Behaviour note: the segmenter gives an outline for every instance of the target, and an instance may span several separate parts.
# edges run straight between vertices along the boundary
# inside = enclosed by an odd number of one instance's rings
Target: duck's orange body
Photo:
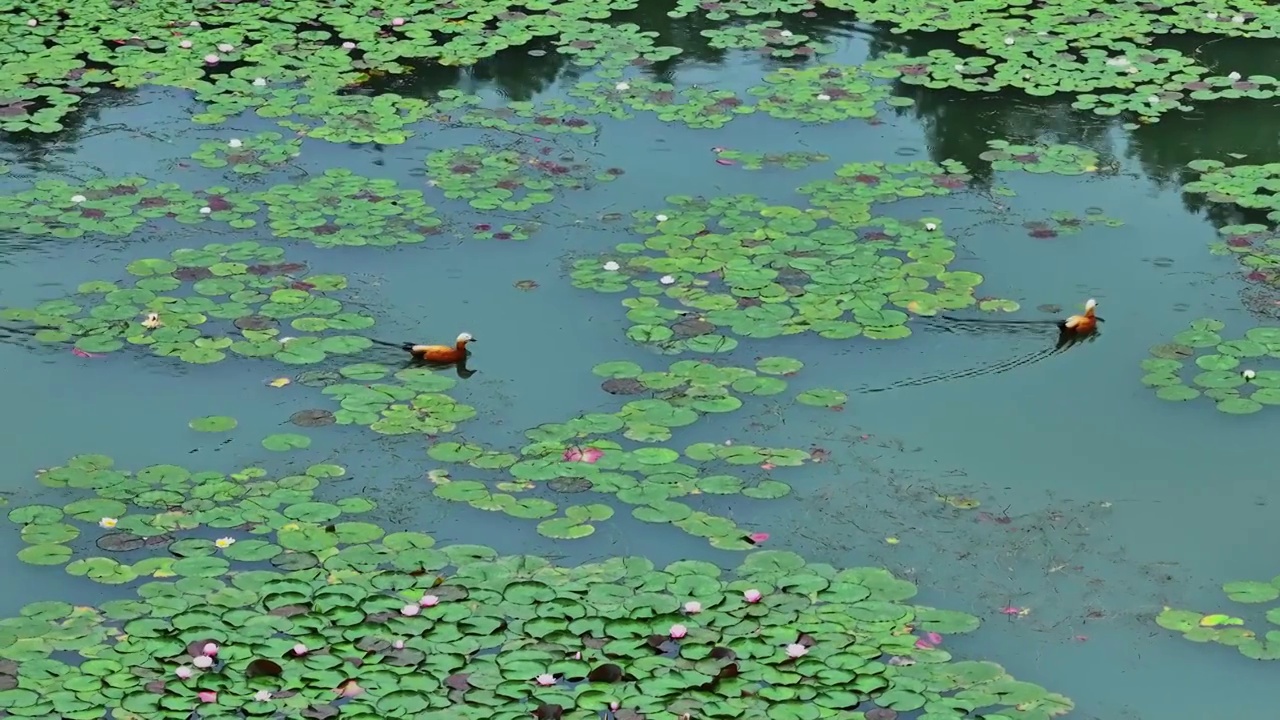
[[[464,361],[468,355],[467,344],[476,341],[469,333],[462,333],[457,338],[454,346],[440,345],[423,345],[409,344],[404,347],[417,359],[428,362],[443,364],[452,364]]]
[[[1064,332],[1068,332],[1077,335],[1088,335],[1096,331],[1099,318],[1095,316],[1096,301],[1091,299],[1086,302],[1085,311],[1084,315],[1073,315],[1062,322],[1061,328]]]

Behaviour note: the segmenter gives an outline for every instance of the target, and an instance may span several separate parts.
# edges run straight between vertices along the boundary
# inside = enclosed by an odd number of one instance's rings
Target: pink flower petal
[[[217,693],[213,691],[200,691],[198,694],[198,699],[203,703],[213,703],[217,702]]]
[[[716,163],[722,165],[729,166],[737,164],[732,160],[724,158],[716,158]]]
[[[570,462],[577,462],[582,460],[582,451],[574,446],[565,450],[562,456],[562,460]]]
[[[595,448],[588,448],[582,452],[582,460],[589,464],[595,464],[604,454],[604,452]]]
[[[754,544],[759,544],[767,541],[770,537],[769,533],[759,532],[748,534],[748,539]]]
[[[939,634],[935,632],[928,632],[925,636],[929,643],[936,645],[940,645],[943,641],[943,637]]]

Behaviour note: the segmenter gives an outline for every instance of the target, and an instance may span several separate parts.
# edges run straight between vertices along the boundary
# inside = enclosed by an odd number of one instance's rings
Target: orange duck
[[[1085,311],[1083,315],[1073,315],[1058,323],[1059,331],[1059,348],[1066,344],[1072,344],[1094,335],[1097,331],[1099,322],[1103,322],[1103,319],[1095,315],[1096,299],[1089,299],[1085,305]]]
[[[427,345],[411,343],[395,343],[371,339],[375,344],[398,348],[408,352],[417,360],[438,364],[457,364],[465,361],[468,355],[467,344],[476,340],[470,333],[463,332],[458,335],[453,346],[441,345]]]

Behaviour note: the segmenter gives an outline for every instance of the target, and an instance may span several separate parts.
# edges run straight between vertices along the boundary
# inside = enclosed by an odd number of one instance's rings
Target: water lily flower
[[[33,18],[32,19],[28,19],[26,22],[27,26],[32,27],[36,27],[38,24],[38,20],[37,20]]]
[[[160,318],[158,313],[152,312],[148,312],[140,324],[145,328],[153,330],[163,326],[163,322]]]
[[[654,215],[657,222],[663,222],[669,219],[667,215],[661,214]]]
[[[234,46],[230,44],[226,43],[221,43],[216,46],[219,51],[225,53],[229,53],[234,50]]]
[[[233,138],[228,141],[228,146],[232,148],[239,148],[243,146],[243,142],[237,138]]]
[[[71,202],[77,204],[85,202],[87,199],[85,195],[76,194],[78,195],[73,195],[70,199]]]
[[[701,603],[697,601],[688,601],[683,605],[684,612],[688,614],[695,614],[701,611],[702,609]]]
[[[1231,18],[1231,22],[1239,24],[1245,22],[1245,18],[1241,15],[1236,15]]]
[[[1030,613],[1030,609],[1010,605],[1000,609],[1001,614],[1013,616],[1025,616]]]
[[[669,636],[674,639],[680,639],[686,636],[688,631],[687,627],[681,624],[673,624],[669,630]]]
[[[212,54],[205,55],[204,59],[205,63],[210,65],[217,64],[220,60],[219,55],[210,53]]]
[[[1148,104],[1158,104],[1160,101],[1160,97],[1153,95],[1148,97]]]
[[[663,275],[659,280],[660,284],[667,285],[674,284],[677,280],[671,275]]]
[[[892,666],[910,666],[916,664],[915,660],[910,658],[898,656],[892,656],[887,663]]]
[[[175,674],[178,678],[183,679],[188,679],[192,677],[193,673],[192,669],[186,666],[180,666],[175,670]]]
[[[342,48],[348,50],[354,49],[357,45],[353,42],[349,41],[344,41],[342,44]]]
[[[211,657],[216,656],[218,652],[219,648],[215,643],[206,643],[203,647],[201,651],[203,655]]]
[[[762,597],[762,593],[757,589],[748,589],[743,594],[744,600],[749,603],[756,603],[760,601]]]
[[[1123,67],[1129,65],[1130,61],[1126,56],[1121,55],[1113,58],[1109,58],[1105,61],[1107,65],[1117,67]]]
[[[193,45],[192,41],[188,40],[183,40],[179,42],[179,47],[183,49],[192,49]]]
[[[608,261],[603,264],[603,269],[607,271],[616,271],[620,269],[620,264],[615,261]]]
[[[816,100],[825,102],[831,100],[830,96],[824,93],[816,95]]]
[[[781,37],[792,37],[793,35],[792,31],[786,30],[781,30],[779,34],[780,34]]]
[[[1241,76],[1238,72],[1233,71],[1228,74],[1228,78],[1233,81],[1240,80]]]
[[[625,91],[630,89],[630,85],[625,82],[618,82],[615,86],[616,91]]]
[[[1241,377],[1247,381],[1253,380],[1256,376],[1256,372],[1251,369],[1246,369],[1241,372]]]
[[[1210,12],[1206,14],[1206,18],[1210,20],[1217,20],[1219,16],[1217,12]]]
[[[401,614],[405,616],[414,616],[418,614],[420,610],[420,606],[416,604],[408,604],[401,608]]]
[[[601,450],[590,447],[584,448],[570,447],[563,452],[562,459],[571,462],[584,462],[590,464],[596,463],[605,453]]]
[[[404,25],[406,21],[404,18],[397,17],[392,19],[392,26],[400,26]]]
[[[1005,37],[1003,41],[1006,46],[1012,46],[1015,42],[1014,37]]]
[[[795,659],[804,656],[808,651],[808,649],[804,644],[794,643],[786,646],[785,650],[788,657]]]
[[[419,601],[419,605],[423,607],[432,607],[436,605],[440,602],[440,597],[426,593]]]
[[[262,87],[267,85],[266,79],[261,77],[257,77],[252,81],[252,85],[259,87]]]
[[[403,640],[397,638],[392,644],[395,649],[399,650],[404,648],[405,644]]]
[[[202,214],[206,215],[211,213],[212,209],[210,207],[206,206],[201,208],[200,207],[199,213]]]
[[[923,225],[926,231],[934,231],[937,229],[937,225],[931,222],[927,222]]]
[[[760,544],[768,540],[770,537],[769,533],[762,532],[748,533],[748,539],[754,544]]]
[[[104,517],[99,520],[99,526],[105,529],[111,529],[116,527],[119,519],[110,517]]]
[[[191,662],[197,669],[207,669],[212,667],[214,663],[214,659],[208,656],[200,655],[192,658]]]
[[[610,701],[609,708],[611,712],[617,712],[620,708],[620,703],[617,701]]]
[[[266,702],[270,700],[272,696],[271,691],[263,689],[254,694],[254,700],[261,702]]]
[[[309,650],[305,644],[299,643],[293,646],[292,651],[295,656],[302,656],[306,654]]]
[[[544,673],[539,675],[535,679],[536,683],[541,686],[552,686],[557,682],[553,674]]]
[[[202,25],[197,21],[194,20],[189,23],[189,27],[199,28]]]
[[[216,703],[218,695],[216,691],[200,691],[198,694],[198,699],[203,703]]]
[[[235,543],[235,539],[231,537],[225,537],[215,540],[215,545],[220,549],[225,549],[229,547]]]

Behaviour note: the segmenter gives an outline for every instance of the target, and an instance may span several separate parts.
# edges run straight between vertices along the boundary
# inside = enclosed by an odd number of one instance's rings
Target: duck
[[[379,344],[399,348],[410,353],[417,360],[439,364],[457,364],[465,361],[468,355],[467,344],[476,341],[470,333],[462,332],[456,337],[454,346],[442,345],[428,345],[412,343],[393,343],[381,341],[373,341]]]
[[[1094,315],[1097,304],[1096,300],[1091,298],[1085,303],[1085,311],[1083,315],[1073,315],[1059,323],[1059,329],[1065,333],[1071,333],[1078,336],[1083,336],[1091,334],[1096,331],[1098,322],[1104,321]]]

